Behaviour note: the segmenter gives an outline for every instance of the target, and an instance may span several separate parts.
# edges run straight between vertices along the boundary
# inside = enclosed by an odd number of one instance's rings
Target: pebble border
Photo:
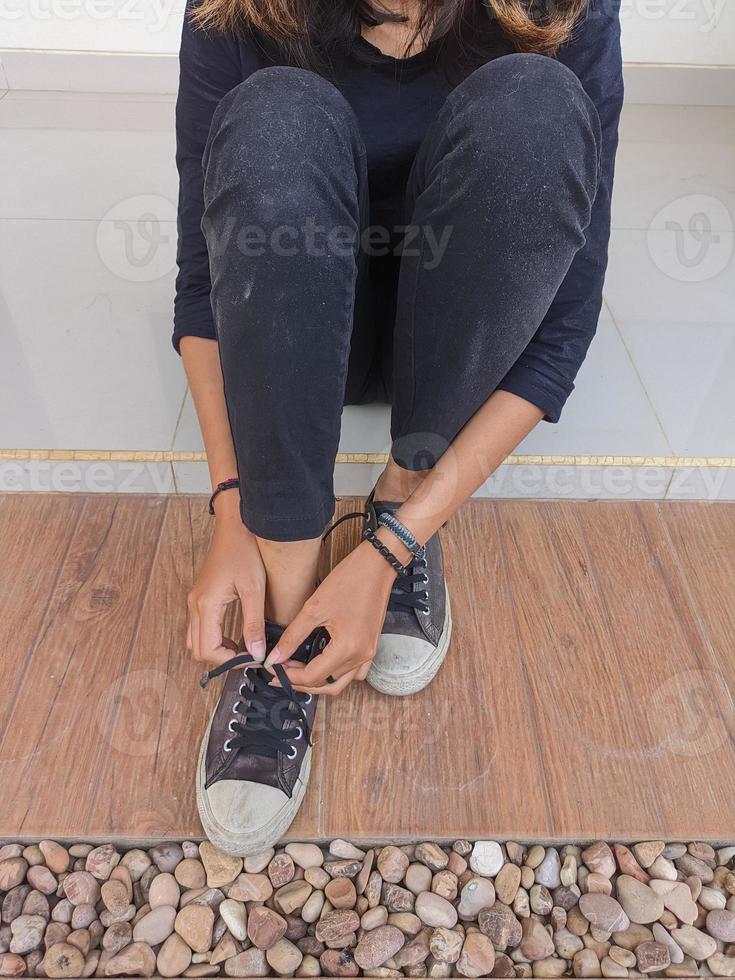
[[[628,846],[597,841],[586,845],[551,846],[460,840],[449,846],[433,842],[378,846],[365,850],[341,839],[322,845],[295,842],[244,859],[227,856],[207,841],[162,842],[146,849],[44,840],[33,844],[8,843],[0,848],[0,977],[74,978],[79,977],[457,977],[540,978],[735,977],[735,847],[645,841]]]

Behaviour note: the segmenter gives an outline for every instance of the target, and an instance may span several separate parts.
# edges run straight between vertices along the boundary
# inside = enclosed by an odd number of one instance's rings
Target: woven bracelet
[[[372,529],[368,528],[363,531],[363,538],[371,543],[372,545],[394,569],[399,576],[404,576],[409,573],[409,568],[401,563],[398,559],[377,537],[375,533]]]

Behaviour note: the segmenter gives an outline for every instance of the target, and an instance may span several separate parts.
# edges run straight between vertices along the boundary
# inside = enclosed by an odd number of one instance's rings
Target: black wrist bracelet
[[[377,537],[375,533],[372,529],[367,528],[363,533],[363,538],[371,543],[371,544],[393,568],[399,576],[405,576],[409,571],[408,567],[402,564],[397,558]]]
[[[240,485],[240,482],[238,478],[231,478],[218,484],[210,498],[209,503],[209,513],[211,516],[215,516],[214,503],[217,497],[221,492],[232,489],[239,489]]]

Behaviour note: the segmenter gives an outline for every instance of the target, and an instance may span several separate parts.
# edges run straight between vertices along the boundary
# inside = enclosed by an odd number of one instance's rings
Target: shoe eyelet
[[[238,693],[240,697],[244,697],[245,695],[244,685],[241,685],[238,689]]]
[[[298,752],[295,746],[291,746],[287,754],[287,758],[291,760],[295,759],[298,753]]]
[[[430,614],[430,610],[428,607],[424,607],[419,609],[419,613],[422,615],[427,616]]]
[[[236,734],[232,726],[236,723],[236,719],[232,718],[229,723],[228,725],[228,729],[231,733]]]
[[[231,743],[231,739],[227,739],[223,745],[223,752],[228,753],[232,751]]]
[[[309,693],[306,697],[304,701],[302,702],[304,705],[308,705],[312,702],[313,698],[313,695]]]
[[[421,578],[421,580],[420,580],[422,584],[428,584],[429,580],[429,579],[428,575],[424,573]]]
[[[293,739],[293,741],[298,741],[303,738],[303,730],[301,726],[298,726],[297,731],[298,731],[298,735],[296,735]]]

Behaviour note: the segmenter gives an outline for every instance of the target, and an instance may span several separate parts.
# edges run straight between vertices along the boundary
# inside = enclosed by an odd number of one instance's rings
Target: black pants
[[[598,152],[593,108],[573,74],[549,58],[512,54],[484,65],[453,90],[419,148],[406,193],[407,233],[401,258],[377,256],[387,246],[381,229],[368,233],[369,203],[366,155],[356,118],[338,89],[315,74],[286,67],[259,71],[227,95],[216,109],[204,158],[206,211],[203,222],[210,258],[212,302],[241,487],[243,522],[259,536],[280,541],[318,537],[334,510],[333,474],[343,404],[382,399],[392,401],[392,455],[400,465],[413,470],[432,465],[501,382],[535,333],[584,238],[596,185]],[[559,187],[550,207],[538,209],[541,187]],[[477,276],[478,254],[485,274]]]

